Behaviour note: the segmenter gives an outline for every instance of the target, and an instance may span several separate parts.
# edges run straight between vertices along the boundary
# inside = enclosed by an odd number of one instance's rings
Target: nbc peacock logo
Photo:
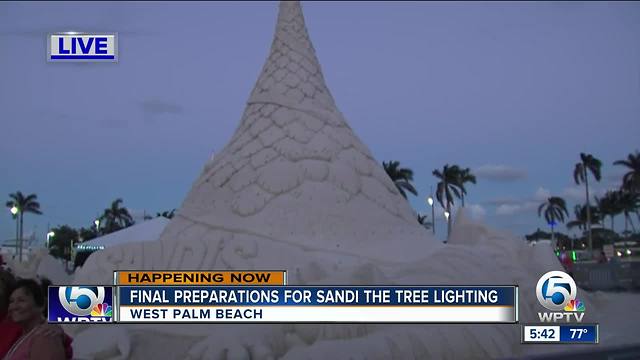
[[[565,306],[564,311],[571,312],[584,312],[585,310],[585,306],[583,302],[577,299],[573,300],[572,300]]]
[[[101,303],[103,304],[98,304],[93,307],[90,314],[91,316],[100,317],[111,317],[112,315],[112,307],[106,303]]]

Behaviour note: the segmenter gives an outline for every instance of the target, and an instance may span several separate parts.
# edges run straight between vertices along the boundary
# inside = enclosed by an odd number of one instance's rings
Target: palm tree
[[[465,206],[465,202],[464,197],[466,193],[466,188],[465,190],[464,184],[470,182],[468,183],[476,184],[476,176],[471,173],[470,168],[466,168],[462,170],[461,169],[459,176],[458,182],[460,185],[462,191],[461,198],[461,203],[463,208]]]
[[[526,235],[525,234],[525,239],[530,242],[533,241],[537,241],[541,239],[547,239],[550,234],[543,231],[539,228],[534,232],[530,234]]]
[[[569,214],[566,207],[566,201],[560,197],[551,196],[553,197],[548,198],[547,201],[541,204],[538,209],[538,216],[541,217],[544,209],[544,215],[545,219],[551,228],[552,236],[552,242],[555,238],[554,228],[556,220],[564,223],[565,219],[565,214],[568,218]]]
[[[386,172],[391,179],[402,196],[406,199],[407,195],[405,189],[415,195],[418,194],[416,189],[411,183],[413,180],[413,171],[408,168],[401,168],[399,161],[390,161],[389,163],[383,162],[383,166]]]
[[[636,193],[640,192],[640,154],[637,150],[634,154],[629,154],[626,160],[619,160],[612,163],[615,165],[621,165],[626,167],[630,170],[623,176],[623,188],[629,191],[636,192]]]
[[[63,259],[67,261],[67,262],[71,260],[71,249],[73,248],[73,244],[76,243],[79,237],[79,234],[77,230],[67,225],[62,225],[51,229],[55,234],[55,236],[51,238],[49,249],[49,254],[57,258]]]
[[[110,233],[121,229],[129,226],[133,224],[133,219],[129,212],[126,208],[120,207],[123,201],[123,200],[119,198],[112,202],[110,208],[105,209],[103,214],[100,218],[100,225],[104,224],[105,232]]]
[[[577,227],[582,230],[585,230],[587,227],[587,209],[585,205],[575,205],[574,210],[575,220],[569,221],[566,225],[569,230],[570,229]],[[601,220],[598,208],[592,205],[590,211],[591,216],[590,220],[592,225],[599,224]]]
[[[596,197],[596,200],[598,207],[603,219],[603,223],[606,216],[610,216],[611,220],[611,230],[615,232],[614,225],[614,217],[622,212],[622,209],[620,208],[619,193],[618,191],[607,191],[604,196],[600,199]]]
[[[428,221],[427,222],[428,217],[427,215],[417,214],[417,219],[420,225],[427,229],[431,229],[432,225],[432,223]]]
[[[161,213],[159,211],[156,215],[156,217],[164,217],[168,219],[172,219],[174,217],[176,209],[172,209],[171,211],[165,211]]]
[[[599,182],[601,178],[601,169],[602,165],[601,161],[590,154],[580,153],[580,159],[582,160],[575,165],[573,176],[576,184],[585,183],[586,199],[586,210],[587,220],[586,224],[587,228],[588,246],[589,251],[592,252],[593,248],[591,225],[591,211],[589,191],[588,176],[589,171],[594,176],[595,180]]]
[[[436,199],[444,209],[445,208],[448,214],[447,221],[448,237],[450,233],[452,217],[451,212],[451,207],[454,203],[453,195],[454,196],[461,199],[462,193],[462,187],[459,182],[461,169],[456,165],[449,166],[447,163],[440,172],[437,168],[431,173],[440,181],[437,183],[436,194]],[[446,200],[446,206],[444,205]]]
[[[628,224],[630,223],[633,231],[635,234],[636,230],[629,214],[635,212],[636,214],[640,205],[640,194],[627,191],[618,191],[618,195],[617,198],[619,207],[621,211],[625,217],[625,234],[628,230]]]
[[[18,211],[16,215],[19,217],[19,227],[17,243],[19,247],[19,261],[22,261],[23,243],[23,221],[24,213],[32,213],[40,215],[42,213],[40,209],[40,205],[37,199],[37,194],[31,194],[25,197],[19,190],[15,193],[9,194],[10,200],[6,202],[6,206],[10,208],[16,207]]]

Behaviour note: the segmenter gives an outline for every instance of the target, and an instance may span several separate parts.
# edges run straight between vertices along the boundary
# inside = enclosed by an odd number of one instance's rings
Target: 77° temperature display
[[[542,324],[538,325],[522,325],[522,343],[561,343],[565,344],[570,343],[589,343],[594,344],[598,343],[599,337],[599,328],[598,324],[561,324],[555,325]]]

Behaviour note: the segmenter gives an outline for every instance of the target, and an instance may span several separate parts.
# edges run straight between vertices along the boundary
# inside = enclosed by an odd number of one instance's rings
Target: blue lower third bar
[[[560,326],[560,343],[591,343],[596,344],[599,340],[599,334],[598,332],[599,328],[598,324],[564,324]]]
[[[80,59],[95,60],[111,60],[115,59],[115,55],[52,55],[49,57],[53,60],[65,60],[67,59],[72,60],[70,59],[76,60]]]

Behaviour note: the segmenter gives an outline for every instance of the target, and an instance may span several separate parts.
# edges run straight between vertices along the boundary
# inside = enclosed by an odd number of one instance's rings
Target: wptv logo
[[[101,322],[113,322],[113,291],[112,287],[94,286],[49,286],[48,302],[48,322],[53,323]]]
[[[550,271],[543,275],[538,281],[536,288],[536,295],[538,300],[541,305],[552,312],[539,312],[538,315],[541,322],[558,322],[563,321],[570,322],[573,318],[577,322],[582,322],[585,313],[585,307],[583,303],[576,298],[577,294],[577,288],[573,279],[567,274],[561,271]]]

